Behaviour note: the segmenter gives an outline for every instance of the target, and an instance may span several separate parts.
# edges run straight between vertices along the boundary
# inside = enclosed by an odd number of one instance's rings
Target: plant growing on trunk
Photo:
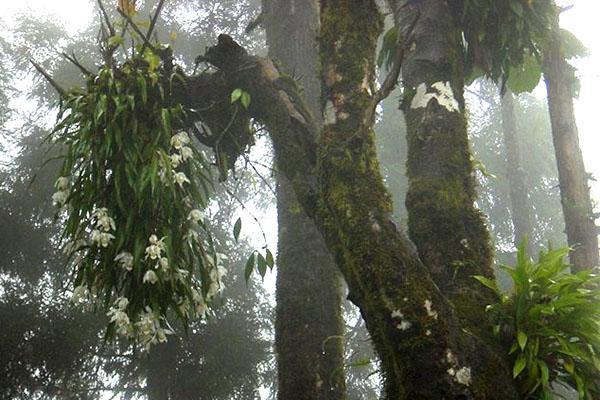
[[[495,14],[494,2],[392,1],[399,37],[389,75],[380,88],[374,87],[376,42],[382,27],[381,13],[374,1],[322,0],[320,48],[327,119],[321,131],[305,104],[297,84],[268,59],[252,56],[225,34],[197,60],[211,65],[214,70],[172,81],[173,86],[167,86],[169,103],[197,111],[181,124],[189,128],[194,120],[206,128],[194,134],[195,138],[214,149],[220,168],[226,170],[252,140],[253,134],[248,128],[250,118],[268,128],[277,154],[282,158],[278,170],[287,177],[302,208],[322,233],[349,287],[349,297],[360,309],[381,361],[386,399],[519,399],[519,393],[510,373],[509,359],[501,342],[489,334],[485,326],[492,323],[483,311],[494,292],[482,290],[470,274],[481,274],[491,279],[491,253],[481,214],[473,207],[474,196],[462,94],[465,74],[473,65],[488,66],[491,77],[523,61],[523,54],[532,51],[528,38],[532,31],[543,35],[545,26],[536,20],[548,2],[509,1]],[[395,85],[401,70],[407,84],[404,102],[411,142],[413,220],[409,223],[417,248],[391,220],[392,205],[380,175],[373,134],[375,110]],[[500,33],[480,30],[498,28],[510,34],[492,48],[488,65],[476,56],[471,64],[465,64],[464,36],[471,51],[482,50],[480,38]],[[229,97],[236,88],[248,93],[252,101],[243,110],[231,105]],[[435,229],[431,217],[442,216],[444,231],[437,244],[425,237]],[[424,168],[420,146],[432,146],[431,166]],[[419,198],[431,204],[433,212],[418,219]],[[507,24],[476,24],[482,6],[487,22],[499,19]],[[158,52],[162,63],[168,67],[174,61],[170,52]],[[442,169],[449,166],[447,183]],[[525,24],[512,31],[512,24]]]

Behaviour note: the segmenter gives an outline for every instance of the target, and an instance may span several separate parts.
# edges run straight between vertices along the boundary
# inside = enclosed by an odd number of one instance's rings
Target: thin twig
[[[146,39],[149,40],[154,30],[159,16],[166,1],[167,0],[160,0],[150,25],[148,31],[146,35]],[[142,48],[142,54],[143,52],[144,48],[143,50]]]
[[[101,0],[97,0],[100,10],[104,18],[107,28],[108,26],[109,31],[111,34],[111,36],[114,36],[116,32],[110,21],[110,19],[106,10]]]
[[[151,49],[155,54],[159,54],[155,47],[149,42],[145,35],[139,28],[131,19],[129,16],[119,9],[117,9],[117,10],[122,17],[126,19],[126,21],[130,24],[132,28],[142,39],[144,43],[142,50],[143,51],[147,47]]]
[[[255,166],[253,161],[251,160],[250,159],[248,155],[242,152],[242,156],[245,160],[247,165],[251,165],[250,166],[254,172],[261,180],[272,194],[275,196],[277,195],[275,191],[271,186],[268,181],[258,170]]]
[[[62,98],[66,96],[66,92],[52,77],[49,73],[44,70],[41,66],[31,59],[29,60],[34,67],[35,67],[38,72],[44,76],[44,77],[53,87],[59,94]]]
[[[74,53],[71,54],[73,55],[68,55],[67,53],[63,52],[60,54],[66,59],[77,67],[84,75],[88,76],[92,76],[94,74],[93,73],[83,66],[77,59]]]
[[[253,212],[249,210],[245,203],[234,193],[224,184],[222,186],[226,193],[232,197],[240,206],[242,210],[246,211],[251,218],[255,221],[263,237],[263,240],[265,244],[265,248],[267,247],[268,243],[266,235],[264,231],[260,222]]]
[[[369,122],[373,120],[377,106],[381,101],[388,97],[392,90],[396,87],[400,74],[406,50],[413,41],[414,37],[414,29],[421,15],[417,15],[409,28],[405,41],[401,39],[401,33],[399,28],[397,34],[397,43],[395,57],[392,66],[381,87],[372,97],[371,104],[367,110],[365,120]]]

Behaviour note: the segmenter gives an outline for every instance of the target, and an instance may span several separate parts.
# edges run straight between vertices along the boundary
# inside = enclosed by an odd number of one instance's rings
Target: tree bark
[[[346,399],[343,363],[343,324],[341,304],[340,275],[320,233],[299,204],[292,186],[284,174],[277,173],[278,241],[276,300],[275,343],[277,355],[278,385],[278,398],[284,400],[339,400]],[[308,109],[315,118],[315,123],[320,126],[320,94],[318,46],[316,40],[319,29],[319,10],[316,1],[300,1],[264,0],[263,12],[270,56],[282,63],[283,69],[298,77]],[[286,161],[277,151],[275,155],[278,170]]]
[[[374,109],[381,96],[373,93],[374,59],[377,39],[381,29],[381,17],[374,1],[342,0],[322,1],[320,40],[325,99],[331,112],[317,142],[316,128],[295,84],[267,59],[249,56],[240,50],[226,37],[220,37],[218,44],[207,51],[205,58],[219,69],[217,73],[189,78],[187,90],[187,105],[199,110],[205,124],[215,119],[228,120],[234,111],[219,116],[208,110],[216,99],[226,98],[236,88],[242,88],[252,95],[248,114],[269,128],[275,149],[283,161],[281,171],[291,181],[299,202],[321,232],[349,287],[349,297],[360,309],[380,359],[386,399],[518,399],[517,393],[504,356],[488,339],[492,333],[480,336],[455,313],[455,309],[431,278],[429,270],[421,261],[412,244],[390,219],[391,203],[380,174],[374,143],[373,124]],[[482,294],[488,289],[477,287]]]
[[[520,149],[517,136],[518,132],[516,124],[515,107],[514,95],[508,90],[501,97],[501,104],[503,135],[506,157],[506,174],[509,187],[509,194],[511,206],[511,211],[514,233],[514,244],[516,249],[524,239],[528,238],[527,245],[528,254],[532,254],[533,249],[532,242],[532,232],[531,221],[529,212],[528,191],[525,182],[525,174],[521,166],[520,153]]]
[[[168,342],[157,345],[149,352],[145,361],[146,367],[146,392],[149,400],[169,400],[171,393],[171,383],[173,379],[172,373],[174,373],[177,366],[177,345],[175,339],[171,338]]]
[[[409,236],[416,244],[422,261],[441,290],[455,305],[458,314],[471,330],[485,338],[491,328],[484,307],[494,301],[492,293],[481,289],[481,285],[471,276],[480,275],[493,279],[492,261],[493,251],[483,215],[474,205],[476,196],[464,105],[464,84],[462,32],[456,24],[446,0],[425,0],[417,2],[405,0],[392,0],[392,5],[397,26],[403,37],[412,39],[402,67],[404,85],[403,108],[407,126],[408,159],[407,170],[409,185],[406,201]]]
[[[570,256],[573,271],[579,271],[597,266],[599,261],[597,232],[588,183],[589,176],[586,172],[579,143],[578,132],[573,108],[574,78],[572,68],[565,59],[561,47],[557,20],[555,24],[553,37],[544,53],[543,71],[546,83],[552,133],[557,162],[562,206],[565,220],[567,240],[572,249]]]

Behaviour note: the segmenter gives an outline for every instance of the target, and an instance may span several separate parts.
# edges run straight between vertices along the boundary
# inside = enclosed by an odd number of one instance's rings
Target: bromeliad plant
[[[523,243],[519,248],[516,267],[501,266],[512,278],[514,287],[509,296],[498,290],[494,282],[480,276],[474,277],[498,294],[499,303],[488,306],[489,311],[496,314],[498,321],[494,332],[507,340],[513,362],[513,375],[518,381],[525,399],[551,399],[558,398],[554,391],[562,384],[577,390],[580,399],[590,400],[600,398],[600,278],[593,269],[573,274],[568,273],[569,265],[563,261],[569,252],[568,248],[553,250],[541,254],[537,263],[528,258]]]
[[[186,324],[190,318],[204,316],[212,299],[222,287],[221,280],[226,271],[222,264],[224,257],[217,252],[204,218],[212,181],[208,161],[182,127],[187,110],[171,98],[172,87],[183,76],[164,55],[170,50],[164,45],[148,45],[147,38],[142,44],[134,46],[121,63],[112,58],[95,73],[89,73],[85,88],[62,93],[62,104],[58,122],[49,139],[63,150],[63,161],[53,200],[63,213],[65,223],[62,235],[65,250],[73,266],[75,302],[91,301],[104,307],[110,319],[107,337],[112,338],[117,334],[139,342],[147,349],[152,344],[165,340],[171,329],[166,316],[176,316]],[[111,52],[123,44],[122,38],[117,35],[106,39]]]

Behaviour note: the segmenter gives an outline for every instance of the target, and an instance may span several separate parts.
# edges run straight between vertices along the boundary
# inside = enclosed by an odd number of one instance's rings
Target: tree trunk
[[[343,324],[341,304],[340,276],[320,233],[299,204],[292,186],[284,174],[277,174],[278,241],[275,338],[278,373],[278,398],[284,400],[338,400],[346,398],[343,364]],[[319,11],[316,1],[300,1],[264,0],[263,5],[269,55],[281,62],[283,68],[296,76],[303,88],[304,99],[317,124],[320,124],[320,93],[318,49],[316,40],[319,26]],[[276,152],[275,157],[278,168],[286,161]]]
[[[388,400],[409,399],[466,399],[509,400],[519,398],[506,361],[506,348],[501,351],[492,343],[490,330],[481,335],[456,315],[455,309],[431,278],[429,270],[421,261],[413,246],[391,220],[391,202],[380,175],[373,134],[374,110],[381,97],[373,94],[376,43],[382,27],[380,14],[374,1],[356,0],[322,0],[320,46],[324,86],[324,98],[331,112],[318,141],[311,115],[306,109],[297,87],[268,59],[249,56],[228,37],[220,37],[218,44],[206,50],[205,59],[217,68],[218,72],[189,78],[186,90],[187,105],[196,108],[206,125],[230,120],[233,106],[216,116],[210,106],[220,99],[225,98],[236,88],[244,88],[253,98],[248,110],[249,115],[267,126],[280,159],[280,171],[288,177],[301,205],[320,230],[349,287],[349,298],[359,307],[380,359],[385,391],[384,398]],[[479,285],[478,291],[485,294],[487,289]],[[241,129],[237,134],[241,137],[247,133]]]
[[[173,379],[173,374],[177,366],[177,347],[176,340],[172,338],[167,342],[154,346],[147,356],[145,361],[146,367],[146,392],[149,400],[170,400],[171,386]]]
[[[528,238],[527,245],[528,254],[532,254],[533,249],[531,236],[532,232],[531,221],[529,212],[528,195],[527,187],[525,183],[525,174],[521,166],[519,143],[517,137],[518,133],[516,123],[514,96],[508,89],[505,94],[501,96],[502,124],[503,128],[503,137],[506,155],[506,174],[509,187],[509,193],[511,205],[511,211],[514,233],[514,244],[517,248],[525,238]]]
[[[409,236],[416,243],[422,262],[429,268],[432,278],[442,291],[456,306],[459,317],[468,322],[468,326],[484,338],[491,328],[484,307],[495,300],[490,292],[481,290],[481,285],[471,276],[482,275],[493,279],[492,261],[493,251],[483,215],[474,205],[476,196],[464,105],[464,79],[461,29],[456,25],[446,0],[425,0],[417,2],[401,0],[393,2],[397,26],[404,37],[412,37],[415,42],[406,44],[410,48],[403,63],[404,95],[402,107],[406,118],[408,151],[407,173],[409,182],[406,204],[408,215]]]
[[[560,190],[568,243],[573,249],[570,254],[570,259],[573,271],[579,271],[597,266],[599,261],[597,232],[588,183],[589,176],[586,172],[579,144],[578,133],[573,107],[574,77],[571,67],[564,58],[558,34],[558,21],[555,21],[555,34],[544,53],[543,71],[546,83],[551,124],[558,169]]]

